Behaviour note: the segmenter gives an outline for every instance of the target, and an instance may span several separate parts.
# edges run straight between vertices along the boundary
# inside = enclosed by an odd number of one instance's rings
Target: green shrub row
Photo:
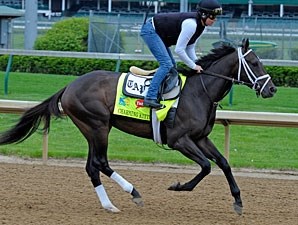
[[[102,70],[115,71],[117,62],[116,60],[96,59],[67,58],[49,57],[42,57],[20,56],[14,56],[11,71],[16,72],[24,72],[37,73],[52,74],[71,75],[75,75],[79,76],[94,70]],[[270,74],[275,85],[279,86],[283,86],[298,87],[298,67],[267,66],[266,67],[266,71]],[[153,61],[144,61],[138,60],[134,61],[128,60],[124,60],[126,61],[121,61],[121,65],[119,69],[120,72],[127,72],[130,66],[134,65],[140,67],[144,69],[154,69],[159,65]],[[8,61],[8,56],[3,54],[0,58],[0,70],[5,72]]]
[[[267,71],[271,76],[273,81],[277,86],[281,86],[298,87],[298,67],[291,67],[273,66],[265,66],[265,67]]]
[[[48,57],[17,56],[14,56],[12,65],[11,70],[13,72],[23,72],[51,74],[70,75],[75,75],[79,76],[94,70],[102,70],[115,71],[117,62],[116,60],[100,59],[92,59],[70,58]],[[155,62],[151,61],[143,61],[139,60],[135,61],[127,60],[126,61],[122,61],[119,70],[121,72],[127,72],[130,66],[134,65],[140,67],[144,69],[154,69],[159,65]],[[8,61],[8,56],[3,54],[0,58],[0,70],[5,72]]]

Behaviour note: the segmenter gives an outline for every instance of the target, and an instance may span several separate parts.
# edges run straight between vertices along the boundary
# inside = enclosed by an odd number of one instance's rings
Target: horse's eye
[[[255,67],[257,67],[259,64],[259,62],[255,61],[253,63],[252,61],[252,66]]]

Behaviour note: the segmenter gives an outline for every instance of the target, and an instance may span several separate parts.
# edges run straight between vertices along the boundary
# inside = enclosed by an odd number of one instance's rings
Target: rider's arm
[[[175,52],[178,56],[186,65],[192,69],[196,69],[196,64],[193,62],[196,60],[195,49],[195,44],[194,44],[187,46],[187,45],[191,38],[194,34],[196,30],[197,25],[195,19],[191,18],[187,19],[182,22],[182,28],[176,44],[175,51]]]
[[[197,56],[195,50],[195,48],[197,41],[195,43],[187,46],[185,50],[187,55],[191,58],[192,61],[196,61],[197,60]]]

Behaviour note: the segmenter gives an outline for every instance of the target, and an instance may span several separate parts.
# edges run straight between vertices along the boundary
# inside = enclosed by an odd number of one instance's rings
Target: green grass
[[[298,98],[294,97],[298,94],[298,88],[284,87],[278,87],[276,95],[272,98],[263,99],[262,97],[257,98],[255,92],[248,88],[244,86],[234,86],[232,93],[233,98],[232,102],[232,106],[229,105],[229,97],[231,96],[227,96],[221,103],[225,110],[253,111],[268,112],[273,112],[294,113],[298,113]]]
[[[254,126],[236,126],[231,126],[231,136],[230,163],[232,167],[247,167],[281,169],[298,169],[297,134],[297,128],[258,127]],[[191,164],[192,162],[184,157],[178,152],[159,148],[153,141],[135,137],[124,133],[116,129],[112,129],[109,141],[109,158],[112,160],[122,160],[144,162],[154,162]],[[7,96],[4,95],[4,84],[0,81],[0,99],[35,100],[40,101],[47,98],[76,78],[75,76],[43,75],[35,74],[11,73],[9,79],[9,91]],[[242,86],[235,86],[233,90],[233,103],[230,107],[228,95],[221,103],[223,110],[233,110],[279,112],[285,112],[298,113],[298,88],[292,88],[280,87],[275,97],[268,99],[256,98],[255,93],[246,87]],[[49,138],[49,156],[56,158],[86,158],[88,150],[86,142],[78,130],[68,118],[61,120],[52,120]],[[42,136],[40,132],[35,134],[24,142],[19,144],[0,146],[0,154],[11,155],[17,155],[23,157],[36,157],[40,158],[42,154]],[[218,148],[223,152],[224,146],[224,127],[221,125],[216,125],[210,137]],[[0,131],[6,130],[17,121],[19,115],[5,114],[0,114]],[[0,80],[4,81],[4,73],[0,71]]]

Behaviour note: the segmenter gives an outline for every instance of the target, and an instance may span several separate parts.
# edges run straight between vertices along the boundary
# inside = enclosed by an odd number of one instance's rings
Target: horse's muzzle
[[[258,93],[257,91],[257,96],[259,92],[259,96],[261,94],[262,97],[265,98],[269,98],[274,96],[277,91],[277,87],[273,84],[272,85],[268,85],[268,87],[264,88],[262,92],[260,94],[260,90]]]

